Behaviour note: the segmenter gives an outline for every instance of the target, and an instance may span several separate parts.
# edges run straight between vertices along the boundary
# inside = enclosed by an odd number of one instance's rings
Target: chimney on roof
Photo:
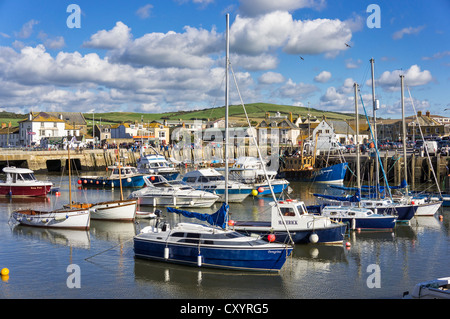
[[[28,115],[28,120],[31,121],[32,119],[32,113],[31,111]]]
[[[420,116],[418,117],[422,116],[422,112],[420,111],[418,111],[417,114],[417,116]]]
[[[430,111],[427,111],[426,114],[427,117],[430,117]]]

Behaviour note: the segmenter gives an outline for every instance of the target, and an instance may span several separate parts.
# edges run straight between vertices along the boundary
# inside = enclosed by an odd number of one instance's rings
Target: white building
[[[80,131],[69,125],[60,117],[56,117],[44,112],[30,112],[25,120],[19,121],[19,138],[21,146],[26,146],[39,145],[42,138],[46,138],[65,137],[69,135],[72,136],[80,136]]]

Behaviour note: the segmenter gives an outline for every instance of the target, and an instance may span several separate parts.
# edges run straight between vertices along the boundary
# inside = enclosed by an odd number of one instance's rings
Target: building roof
[[[29,115],[31,115],[31,122],[63,122],[65,121],[58,118],[46,112],[30,112]],[[18,122],[30,122],[29,117],[27,117],[27,118]]]
[[[87,125],[87,124],[86,120],[81,112],[46,112],[46,113],[58,118],[62,117],[63,120],[73,125],[73,124],[78,125]]]

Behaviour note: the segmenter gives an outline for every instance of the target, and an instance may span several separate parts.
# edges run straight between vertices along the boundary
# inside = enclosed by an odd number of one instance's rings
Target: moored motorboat
[[[141,156],[137,162],[137,169],[139,173],[146,174],[158,174],[164,176],[168,180],[174,180],[178,177],[180,173],[179,169],[169,162],[167,160],[163,155],[157,153],[155,154],[141,154]]]
[[[17,168],[13,166],[8,167],[4,167],[2,172],[6,175],[6,179],[0,181],[0,196],[11,196],[15,197],[26,196],[46,196],[50,191],[53,185],[53,183],[49,181],[41,181],[37,180],[32,170],[24,168]]]
[[[304,202],[292,199],[277,202],[271,202],[271,221],[234,221],[233,229],[239,232],[250,235],[254,234],[262,236],[268,240],[270,235],[274,235],[277,242],[289,242],[290,236],[292,237],[292,241],[297,244],[317,243],[330,244],[339,244],[343,242],[345,232],[346,232],[346,224],[333,221],[329,218],[308,213],[306,208]],[[281,212],[282,218],[279,212]]]
[[[408,291],[404,292],[403,297],[405,299],[450,299],[450,277],[444,277],[436,279],[419,283],[415,285],[412,292],[410,294]]]
[[[179,181],[168,181],[163,177],[159,175],[152,175],[144,177],[146,187],[133,192],[129,195],[128,199],[138,199],[139,205],[162,206],[191,207],[210,207],[218,200],[219,196],[206,191],[196,190],[190,186],[184,184]]]
[[[192,171],[187,173],[183,176],[182,181],[195,189],[205,191],[219,195],[218,201],[225,201],[225,181],[224,176],[214,169],[212,168],[206,168]],[[253,187],[249,185],[234,181],[228,181],[228,202],[241,202],[251,194]]]
[[[127,165],[121,165],[119,162],[115,165],[108,166],[108,174],[105,176],[81,176],[78,181],[78,184],[84,187],[103,187],[107,188],[122,187],[138,188],[143,186],[144,182],[143,178],[145,175],[138,172],[136,167],[134,167]]]
[[[388,230],[392,230],[396,224],[396,216],[392,215],[383,215],[374,213],[372,210],[362,207],[346,206],[326,206],[321,209],[321,215],[326,216],[336,221],[339,221],[348,224],[348,230],[362,229],[365,230],[379,230],[383,229]]]

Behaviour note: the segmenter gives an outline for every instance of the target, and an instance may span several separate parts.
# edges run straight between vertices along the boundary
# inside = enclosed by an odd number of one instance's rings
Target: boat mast
[[[401,85],[401,99],[402,119],[402,140],[403,144],[404,172],[404,179],[406,183],[405,193],[408,194],[407,172],[407,165],[406,144],[406,122],[405,118],[404,97],[404,75],[400,75]]]
[[[72,203],[71,186],[71,166],[70,161],[71,163],[70,154],[70,148],[69,143],[67,143],[68,155],[68,164],[69,182],[69,208],[72,209]]]
[[[378,145],[377,135],[376,116],[376,112],[378,108],[378,102],[375,97],[375,90],[374,69],[374,61],[373,57],[370,61],[371,65],[372,86],[372,90],[373,112],[373,141],[374,145]],[[379,197],[379,164],[378,160],[375,161],[376,175],[376,195],[378,199]]]
[[[225,203],[229,204],[228,203],[228,177],[229,173],[228,160],[228,140],[229,131],[228,127],[229,107],[228,103],[229,103],[228,99],[229,95],[229,14],[226,14],[226,59],[225,63],[226,63],[225,86]]]
[[[356,147],[357,161],[356,165],[357,177],[357,188],[360,195],[361,193],[360,170],[360,153],[359,132],[359,125],[358,104],[357,96],[358,88],[358,84],[354,82],[354,89],[355,97],[354,95],[355,103],[355,107],[356,127],[356,135],[355,133]],[[358,207],[360,207],[360,201],[358,201]]]

